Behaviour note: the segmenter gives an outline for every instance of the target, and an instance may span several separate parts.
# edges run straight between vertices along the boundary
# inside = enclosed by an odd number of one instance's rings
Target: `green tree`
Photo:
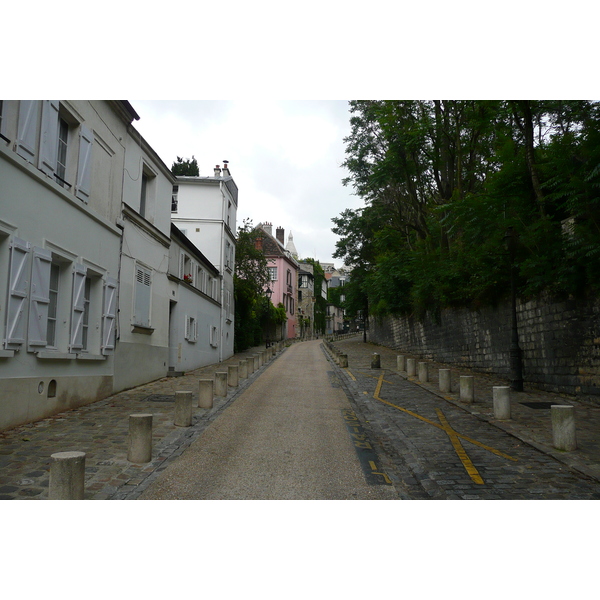
[[[199,176],[199,169],[197,161],[193,155],[191,159],[184,159],[178,156],[176,160],[173,164],[171,168],[171,172],[176,176]]]

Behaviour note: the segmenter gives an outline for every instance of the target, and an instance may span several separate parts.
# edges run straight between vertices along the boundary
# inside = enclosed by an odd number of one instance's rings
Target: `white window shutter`
[[[49,293],[50,285],[50,276],[52,257],[50,251],[40,248],[33,247],[31,283],[28,336],[28,345],[31,352],[47,345],[47,336],[48,312],[50,297]]]
[[[59,101],[46,100],[42,102],[42,114],[39,159],[38,167],[49,176],[53,176],[56,169],[57,161],[58,137],[59,109]]]
[[[18,131],[17,144],[17,153],[28,161],[33,163],[35,158],[35,150],[37,141],[38,127],[38,114],[39,100],[24,100],[19,103]]]
[[[28,242],[18,238],[13,238],[10,248],[9,291],[6,313],[6,334],[4,342],[5,349],[19,349],[25,341],[25,312],[29,291],[29,264],[30,246]]]
[[[107,277],[104,286],[104,299],[103,310],[102,333],[102,346],[101,351],[103,355],[108,355],[113,353],[115,346],[115,331],[117,304],[117,280]]]
[[[87,203],[89,199],[91,188],[91,169],[92,163],[93,133],[87,126],[81,124],[80,131],[80,142],[78,164],[76,192],[76,197]]]
[[[73,288],[71,314],[71,320],[70,351],[74,352],[83,348],[83,320],[85,308],[85,283],[87,271],[86,267],[80,264],[75,263],[73,273]]]
[[[187,340],[191,339],[190,338],[190,319],[186,314],[185,316],[185,329],[184,338]]]
[[[135,295],[134,316],[134,323],[141,326],[150,327],[151,287],[151,272],[137,265],[136,270]]]
[[[183,279],[184,275],[184,271],[185,255],[182,251],[180,254],[179,269],[179,279]]]
[[[193,335],[193,341],[196,342],[198,338],[198,320],[196,319],[194,320]]]

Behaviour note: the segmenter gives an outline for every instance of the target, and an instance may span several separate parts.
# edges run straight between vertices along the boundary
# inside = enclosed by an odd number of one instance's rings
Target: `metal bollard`
[[[228,387],[238,387],[239,383],[239,365],[228,365]]]
[[[419,362],[418,365],[418,377],[419,381],[423,383],[428,382],[428,363],[424,362]]]
[[[215,377],[214,392],[216,397],[226,397],[228,392],[228,372],[216,372]]]
[[[439,388],[441,392],[447,393],[451,392],[451,369],[439,369]]]
[[[410,358],[406,360],[406,368],[407,376],[412,377],[416,376],[416,359],[415,359]]]
[[[380,367],[380,355],[377,353],[373,353],[371,361],[371,368],[374,369],[379,369]]]
[[[80,500],[84,498],[85,453],[78,451],[67,451],[52,454],[51,459],[49,485],[49,499],[54,500]]]
[[[493,399],[494,417],[499,420],[507,420],[511,419],[510,390],[510,386],[493,386]]]
[[[152,426],[153,414],[131,414],[129,417],[129,428],[128,451],[127,460],[134,463],[146,463],[151,461],[152,457]]]
[[[397,358],[397,370],[400,371],[404,371],[406,370],[406,366],[405,357],[402,355],[398,355]]]
[[[198,382],[198,408],[209,409],[213,408],[213,402],[214,384],[213,380],[201,379]]]
[[[469,403],[474,403],[474,376],[460,376],[460,400]]]
[[[553,439],[554,447],[559,450],[570,451],[576,450],[577,446],[576,440],[575,421],[575,408],[571,405],[553,405],[551,408],[551,415]]]
[[[191,426],[192,420],[192,391],[175,391],[175,404],[174,425],[180,427],[187,427]]]

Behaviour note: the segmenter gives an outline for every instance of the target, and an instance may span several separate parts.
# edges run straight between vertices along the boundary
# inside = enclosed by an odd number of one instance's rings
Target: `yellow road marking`
[[[392,483],[386,473],[376,471],[377,467],[374,461],[369,461],[369,464],[372,471],[372,474],[379,475],[383,476],[386,483],[390,484]]]
[[[407,409],[400,407],[380,397],[379,395],[383,381],[383,374],[382,374],[374,394],[374,398],[388,405],[408,414],[444,431],[444,427],[439,424],[416,413]],[[519,460],[494,448],[486,445],[460,433],[456,432],[457,437],[483,448],[499,456],[515,462]]]
[[[346,371],[352,379],[353,381],[357,381],[356,380],[355,376],[351,373],[349,369],[345,369]]]
[[[468,456],[461,443],[457,435],[457,433],[451,426],[442,411],[438,408],[436,408],[436,413],[455,450],[465,469],[473,481],[477,484],[484,484],[484,481]]]

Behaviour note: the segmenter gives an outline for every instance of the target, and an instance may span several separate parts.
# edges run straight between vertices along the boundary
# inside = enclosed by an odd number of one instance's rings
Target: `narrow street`
[[[348,415],[352,413],[351,405],[333,374],[331,365],[323,353],[320,340],[293,345],[268,367],[262,375],[222,413],[202,435],[148,487],[139,499],[390,499],[398,498],[392,486],[385,484],[385,480],[368,482],[353,443],[353,432],[347,425]]]

